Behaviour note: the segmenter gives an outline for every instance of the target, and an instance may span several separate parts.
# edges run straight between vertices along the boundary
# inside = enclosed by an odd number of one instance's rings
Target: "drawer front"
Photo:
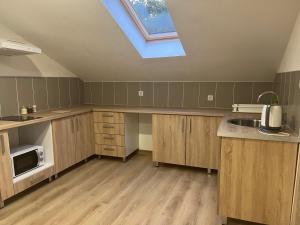
[[[100,123],[94,123],[94,132],[100,134],[107,134],[120,135],[124,135],[125,127],[124,129],[124,124],[118,124]]]
[[[121,146],[125,146],[125,140],[124,136],[120,135],[101,134],[95,134],[95,142],[96,144],[105,145]]]
[[[118,146],[102,145],[98,145],[97,143],[95,147],[96,151],[96,154],[100,155],[111,156],[117,157],[121,157],[125,156],[125,151],[124,147]]]
[[[38,173],[33,175],[33,176],[26,178],[25,179],[18,182],[14,184],[15,195],[39,183],[48,178],[52,175],[54,167],[50,167]]]
[[[124,123],[124,113],[105,112],[94,112],[94,122],[105,123]]]

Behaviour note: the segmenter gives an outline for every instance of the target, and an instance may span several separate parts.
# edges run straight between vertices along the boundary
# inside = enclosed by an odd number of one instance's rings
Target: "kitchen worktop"
[[[260,140],[278,141],[291,142],[300,142],[299,136],[295,132],[290,131],[291,136],[272,136],[263,134],[259,132],[257,128],[245,127],[241,126],[233,125],[226,121],[233,118],[259,118],[259,114],[251,114],[233,113],[229,110],[219,109],[193,109],[171,108],[138,107],[105,106],[87,105],[80,106],[69,108],[62,108],[45,111],[32,114],[29,116],[42,117],[37,119],[28,121],[21,122],[7,121],[0,121],[0,130],[5,130],[28,125],[44,122],[67,117],[94,111],[105,112],[105,111],[112,112],[134,113],[151,114],[185,115],[196,116],[207,116],[224,117],[219,127],[218,132],[218,136],[225,137],[238,138],[242,138]]]
[[[209,109],[187,109],[165,108],[143,107],[125,107],[105,106],[85,105],[69,108],[62,108],[45,111],[32,114],[29,116],[40,117],[40,118],[32,120],[19,122],[13,121],[0,121],[0,130],[5,130],[19,127],[53,120],[67,117],[89,112],[96,111],[120,112],[129,113],[155,114],[186,115],[212,116],[221,117],[226,115],[231,112],[227,110]]]
[[[300,142],[300,138],[298,134],[291,130],[283,131],[290,134],[290,136],[285,136],[271,135],[263,134],[256,128],[234,125],[227,122],[228,120],[237,118],[252,119],[260,119],[260,116],[257,114],[240,114],[230,113],[232,114],[227,114],[223,119],[219,127],[217,135],[221,137],[235,138],[250,139],[258,140],[275,141],[289,142],[298,143]]]

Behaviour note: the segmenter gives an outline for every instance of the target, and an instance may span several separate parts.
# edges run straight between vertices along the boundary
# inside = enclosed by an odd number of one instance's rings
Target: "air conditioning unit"
[[[11,56],[20,55],[35,54],[39,54],[43,51],[41,49],[37,47],[30,44],[25,43],[16,41],[6,40],[0,39],[0,55]]]

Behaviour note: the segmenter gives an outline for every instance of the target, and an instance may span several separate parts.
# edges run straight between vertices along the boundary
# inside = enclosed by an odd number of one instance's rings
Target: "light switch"
[[[144,92],[140,90],[139,92],[138,90],[138,94],[141,98],[142,96],[143,98]]]
[[[207,100],[209,101],[213,101],[214,99],[214,95],[208,95]]]

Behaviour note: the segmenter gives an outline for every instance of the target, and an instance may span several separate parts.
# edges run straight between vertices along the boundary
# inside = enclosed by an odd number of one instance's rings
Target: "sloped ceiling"
[[[175,0],[168,1],[170,11],[187,54],[187,57],[156,59],[142,59],[130,43],[99,0],[28,0],[24,1],[0,0],[0,21],[27,40],[42,48],[45,53],[85,80],[89,81],[104,80],[133,80],[137,81],[148,80],[161,80],[202,81],[206,80],[213,81],[265,81],[272,80],[280,62],[299,11],[300,1],[296,0]]]

